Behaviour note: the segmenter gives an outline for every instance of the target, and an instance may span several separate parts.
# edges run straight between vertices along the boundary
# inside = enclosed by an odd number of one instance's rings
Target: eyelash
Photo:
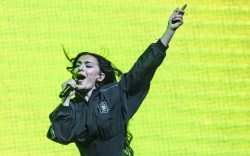
[[[90,65],[86,65],[87,68],[92,68],[92,66]],[[80,65],[76,65],[75,68],[80,67]]]

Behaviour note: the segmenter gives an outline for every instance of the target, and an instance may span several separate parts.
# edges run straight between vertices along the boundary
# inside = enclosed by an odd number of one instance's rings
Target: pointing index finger
[[[183,10],[184,12],[184,10],[187,6],[187,4],[186,4],[179,10]]]

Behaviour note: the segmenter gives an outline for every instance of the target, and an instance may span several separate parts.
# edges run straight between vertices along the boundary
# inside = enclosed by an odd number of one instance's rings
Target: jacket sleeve
[[[121,79],[119,83],[122,95],[123,110],[124,114],[125,122],[129,122],[128,121],[135,113],[136,112],[149,91],[150,83],[158,66],[161,64],[167,54],[165,52],[168,47],[165,47],[159,39],[158,42],[151,44],[145,51],[138,59],[129,72],[124,74]]]
[[[75,113],[75,109],[71,103],[70,106],[63,106],[61,103],[49,116],[50,122],[51,120],[51,125],[47,133],[47,137],[51,140],[62,144],[68,144],[72,142],[74,138],[75,129],[76,121]]]

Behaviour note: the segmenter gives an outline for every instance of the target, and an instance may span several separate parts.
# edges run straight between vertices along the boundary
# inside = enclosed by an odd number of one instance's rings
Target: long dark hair
[[[105,79],[97,85],[100,87],[107,84],[115,82],[120,79],[123,73],[117,68],[108,60],[104,57],[94,53],[86,52],[82,52],[78,54],[75,58],[72,58],[70,59],[65,50],[63,46],[63,50],[66,57],[72,64],[72,66],[70,67],[65,68],[72,73],[76,65],[77,61],[81,56],[86,55],[90,55],[96,58],[97,59],[100,70],[105,74]],[[124,153],[128,156],[134,156],[134,154],[133,150],[130,145],[131,142],[133,138],[132,134],[128,129],[128,125],[127,123],[124,127],[125,130],[124,135],[126,139],[124,143]]]
[[[134,152],[130,145],[131,141],[132,141],[133,137],[132,133],[128,130],[128,124],[126,124],[125,127],[125,134],[124,132],[125,136],[126,140],[125,139],[124,146],[124,151],[127,156],[134,156]]]

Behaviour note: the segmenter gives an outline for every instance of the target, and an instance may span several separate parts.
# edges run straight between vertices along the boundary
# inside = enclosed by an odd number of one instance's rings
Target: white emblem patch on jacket
[[[107,102],[104,101],[98,104],[98,108],[100,113],[108,113],[110,109],[108,105],[107,106]]]

